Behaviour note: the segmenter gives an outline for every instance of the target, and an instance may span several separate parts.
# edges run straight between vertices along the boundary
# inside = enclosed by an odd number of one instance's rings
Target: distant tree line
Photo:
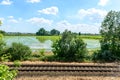
[[[35,36],[37,34],[33,33],[27,33],[15,32],[6,32],[2,30],[0,30],[0,34],[7,36]]]
[[[55,29],[50,30],[52,31],[47,31],[43,28],[41,28],[37,31],[39,32],[36,32],[36,35],[44,36],[55,35],[60,35],[60,31],[59,31]]]
[[[29,33],[15,32],[6,32],[2,30],[0,30],[0,34],[4,35],[5,36],[37,36],[35,35],[40,36],[54,36],[57,35],[55,36],[60,35],[64,34],[59,32],[61,31],[54,29],[53,29],[49,31],[45,30],[44,28],[40,28],[36,33]],[[100,35],[98,34],[84,33],[79,32],[77,33],[78,32],[73,32],[73,34],[82,35],[92,35],[90,36],[94,35],[92,36],[96,35]]]

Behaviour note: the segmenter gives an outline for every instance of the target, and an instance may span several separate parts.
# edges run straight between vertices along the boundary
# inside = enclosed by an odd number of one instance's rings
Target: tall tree
[[[36,32],[36,35],[42,35],[40,36],[48,35],[50,33],[43,28],[40,28],[38,32]]]
[[[100,59],[102,59],[106,61],[111,61],[120,60],[120,12],[110,11],[106,16],[103,22],[102,21],[101,30],[100,32],[102,37],[100,44],[101,42],[101,52],[100,50],[99,55]]]
[[[54,55],[60,60],[67,61],[84,61],[88,55],[87,52],[86,45],[80,37],[77,37],[79,36],[75,34],[70,31],[65,30],[62,35],[60,39],[53,43],[53,47],[52,45]]]
[[[60,35],[60,31],[56,30],[57,29],[52,29],[50,32],[51,35]]]

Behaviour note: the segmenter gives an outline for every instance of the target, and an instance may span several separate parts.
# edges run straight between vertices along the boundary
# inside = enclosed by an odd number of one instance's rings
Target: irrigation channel
[[[90,64],[92,63],[88,64],[84,63],[80,64],[73,64],[69,63],[71,64],[67,63],[67,64],[62,63],[58,64],[49,63],[43,64],[45,63],[42,63],[38,64],[23,64],[19,67],[16,67],[12,64],[6,64],[10,66],[10,69],[16,69],[20,72],[18,72],[18,77],[25,76],[41,76],[45,75],[52,76],[120,76],[120,68],[118,64],[113,63],[111,64],[112,63],[108,64],[99,64],[95,63],[94,65],[94,63]]]

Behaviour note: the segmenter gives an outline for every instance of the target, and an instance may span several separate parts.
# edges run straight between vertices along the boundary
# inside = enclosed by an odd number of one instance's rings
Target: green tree
[[[36,36],[37,35],[45,36],[43,35],[49,35],[49,32],[44,29],[45,28],[40,28],[38,32],[36,32]]]
[[[61,60],[66,61],[84,61],[84,60],[87,56],[87,52],[86,45],[81,38],[76,35],[70,31],[65,30],[62,35],[60,39],[55,42],[52,47],[53,48],[53,52],[57,59],[58,58],[61,62]]]
[[[60,35],[60,31],[56,30],[57,29],[52,29],[50,32],[51,35]]]
[[[120,12],[110,11],[106,16],[103,22],[102,21],[101,29],[100,33],[101,33],[102,38],[100,42],[101,46],[101,50],[99,51],[97,51],[99,52],[95,54],[96,56],[96,60],[97,58],[103,61],[113,61],[120,60]]]
[[[6,35],[5,34],[6,32],[2,30],[0,30],[0,34]]]

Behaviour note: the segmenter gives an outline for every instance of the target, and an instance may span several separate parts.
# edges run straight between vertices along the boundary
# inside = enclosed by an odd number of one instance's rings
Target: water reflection
[[[4,38],[4,39],[8,46],[9,46],[14,42],[21,43],[28,46],[33,50],[46,49],[44,50],[51,51],[52,48],[51,47],[53,43],[51,40],[47,40],[43,42],[38,41],[36,38],[37,37],[32,36],[34,37],[28,36],[14,36],[10,37],[12,36],[8,36]],[[90,49],[95,49],[100,47],[99,40],[85,39],[84,38],[84,42],[87,43],[87,48]]]

